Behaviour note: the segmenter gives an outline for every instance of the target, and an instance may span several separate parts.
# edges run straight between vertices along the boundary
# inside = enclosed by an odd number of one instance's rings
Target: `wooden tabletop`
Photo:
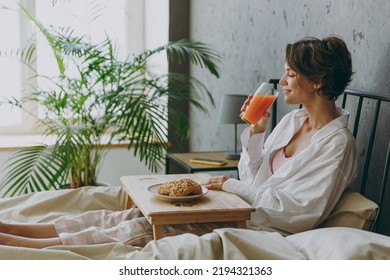
[[[152,193],[147,190],[149,186],[174,180],[186,178],[190,178],[202,185],[210,176],[209,174],[197,173],[195,174],[176,174],[156,175],[134,176],[125,176],[120,178],[125,187],[131,199],[152,224],[177,224],[184,223],[207,222],[241,221],[250,219],[250,213],[254,210],[249,204],[235,194],[226,192],[209,190],[207,194],[187,205],[184,203],[178,206],[173,203],[155,197]]]

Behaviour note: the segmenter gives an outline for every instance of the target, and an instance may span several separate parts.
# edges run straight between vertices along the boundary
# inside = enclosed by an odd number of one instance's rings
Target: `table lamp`
[[[241,108],[248,96],[247,95],[229,94],[224,94],[222,100],[219,113],[218,122],[224,124],[234,124],[235,131],[234,144],[234,151],[231,152],[229,151],[225,153],[225,158],[228,159],[236,159],[236,160],[240,158],[240,153],[237,149],[237,124],[245,122],[240,118]]]

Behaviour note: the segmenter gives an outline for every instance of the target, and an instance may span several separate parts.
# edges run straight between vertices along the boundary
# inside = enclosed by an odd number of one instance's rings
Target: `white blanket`
[[[199,237],[192,234],[185,234],[150,242],[144,248],[137,248],[120,243],[115,243],[80,246],[55,246],[43,249],[34,249],[4,246],[0,246],[0,259],[155,259],[269,259],[292,259],[296,260],[313,259],[390,259],[390,237],[365,231],[348,228],[322,228],[285,237],[277,233],[237,229],[218,229],[211,233]],[[120,210],[124,207],[126,194],[121,187],[85,187],[77,190],[50,191],[26,195],[15,198],[0,199],[0,220],[6,222],[49,222],[65,214],[75,214],[94,209],[105,209]]]

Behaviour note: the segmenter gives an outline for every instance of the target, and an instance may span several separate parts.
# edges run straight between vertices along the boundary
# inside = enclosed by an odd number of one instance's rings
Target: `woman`
[[[211,189],[231,192],[235,193],[253,205],[256,210],[248,223],[251,229],[278,231],[286,235],[310,229],[316,226],[329,215],[345,188],[349,185],[356,175],[356,156],[354,140],[347,127],[348,113],[336,107],[335,101],[351,80],[352,73],[351,56],[344,42],[336,37],[329,37],[322,40],[314,38],[305,38],[293,44],[287,45],[286,52],[285,74],[280,81],[287,104],[303,104],[303,109],[294,111],[286,115],[275,128],[263,146],[268,116],[264,116],[255,126],[248,127],[242,134],[243,153],[239,163],[240,180],[230,179],[226,176],[212,177],[206,186]],[[138,209],[134,208],[129,210],[116,212],[107,210],[88,212],[78,217],[64,217],[56,220],[54,224],[39,224],[33,225],[0,223],[0,244],[39,248],[63,244],[89,244],[121,241],[134,245],[142,246],[152,239],[152,229],[146,218],[142,217]],[[201,234],[212,231],[214,228],[231,226],[235,223],[210,223],[200,224],[164,226],[163,235],[174,235],[186,232]],[[249,97],[246,105],[251,101]]]
[[[287,104],[303,104],[303,109],[293,111],[286,115],[275,128],[263,146],[267,115],[257,125],[247,128],[242,135],[243,151],[239,164],[240,181],[223,176],[211,178],[207,188],[235,193],[257,208],[249,223],[250,228],[261,230],[277,230],[282,233],[289,234],[314,228],[328,216],[343,192],[356,176],[357,162],[354,139],[347,127],[349,113],[336,106],[335,101],[351,81],[352,73],[351,56],[344,42],[339,37],[329,37],[322,40],[308,37],[286,47],[285,72],[279,83],[283,87],[284,99]]]

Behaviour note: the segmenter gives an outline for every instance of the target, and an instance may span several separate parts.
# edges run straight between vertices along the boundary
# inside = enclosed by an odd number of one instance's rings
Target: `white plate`
[[[176,196],[162,195],[158,193],[158,187],[163,184],[156,184],[148,187],[148,191],[153,194],[157,198],[169,201],[188,201],[196,199],[203,196],[207,194],[208,190],[206,187],[202,186],[202,194],[195,195],[181,196]]]

